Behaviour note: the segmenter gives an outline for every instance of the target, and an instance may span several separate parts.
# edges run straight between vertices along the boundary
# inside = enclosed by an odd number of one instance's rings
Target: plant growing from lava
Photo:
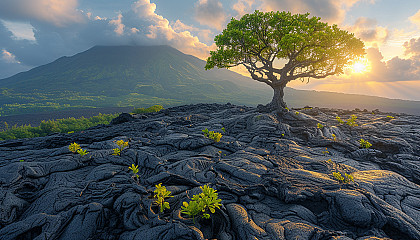
[[[132,166],[128,168],[131,170],[132,170],[133,176],[132,175],[133,179],[135,177],[137,181],[138,184],[139,182],[139,178],[138,171],[139,173],[138,165],[136,165],[132,164]]]
[[[345,173],[344,172],[345,177],[342,176],[340,172],[334,172],[332,173],[334,178],[340,182],[345,183],[355,182],[354,181],[354,177],[352,175]]]
[[[269,109],[286,111],[286,104],[283,99],[285,86],[292,80],[308,80],[312,78],[319,79],[334,75],[343,74],[346,66],[353,63],[365,54],[364,43],[353,34],[339,28],[335,25],[331,26],[323,22],[317,17],[309,17],[309,13],[293,15],[289,12],[262,12],[257,10],[253,13],[243,15],[239,21],[233,17],[223,32],[215,37],[216,51],[211,51],[205,67],[206,71],[215,67],[222,68],[228,68],[243,65],[254,80],[265,83],[274,89],[273,99],[268,105]],[[285,65],[281,68],[276,67],[273,61],[281,59],[286,60]]]
[[[116,144],[120,147],[118,148],[113,149],[114,151],[113,155],[121,155],[121,153],[127,146],[128,148],[128,141],[126,142],[122,140],[118,140],[117,142],[116,140]]]
[[[75,143],[71,143],[68,148],[69,150],[70,151],[74,153],[75,153],[79,150],[81,149],[80,145],[74,142]]]
[[[84,156],[85,155],[89,153],[85,151],[87,150],[79,149],[78,148],[77,152],[80,156]]]
[[[80,145],[74,142],[75,143],[70,144],[68,148],[70,152],[77,153],[81,156],[83,156],[87,154],[86,150],[81,149]]]
[[[352,127],[358,126],[358,125],[355,121],[357,118],[357,116],[353,114],[354,115],[351,115],[349,119],[348,118],[346,124]]]
[[[210,213],[215,213],[215,209],[218,208],[220,209],[221,203],[220,205],[221,199],[218,198],[218,195],[214,189],[205,185],[202,187],[200,186],[202,193],[194,195],[189,203],[183,201],[183,206],[181,207],[182,211],[181,212],[192,217],[195,223],[195,216],[202,214],[202,217],[208,219],[210,218]]]
[[[159,185],[155,185],[156,189],[155,188],[154,193],[155,203],[159,206],[160,212],[162,212],[166,209],[170,209],[169,203],[167,202],[165,202],[165,198],[172,197],[174,196],[170,196],[171,194],[171,192],[167,190],[165,186],[161,186],[161,183],[157,184]]]
[[[209,138],[215,141],[215,142],[219,142],[220,140],[223,135],[222,134],[218,132],[210,131],[206,128],[203,130],[202,131],[205,137]]]
[[[318,129],[322,129],[324,127],[321,123],[317,123],[317,127]]]
[[[363,148],[367,149],[371,147],[373,145],[366,140],[362,139],[360,139],[359,142],[361,148]]]

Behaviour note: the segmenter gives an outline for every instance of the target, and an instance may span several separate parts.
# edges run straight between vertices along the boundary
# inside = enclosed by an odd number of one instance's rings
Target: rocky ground
[[[107,126],[98,126],[83,132],[71,134],[57,134],[39,138],[0,142],[0,239],[192,239],[313,239],[364,239],[420,239],[420,116],[392,115],[376,112],[351,111],[313,108],[293,110],[281,117],[261,109],[225,104],[199,104],[172,108],[145,115],[122,115]],[[201,192],[200,187],[206,184],[217,190],[222,205],[208,220],[198,217],[193,220],[180,212],[183,202],[188,202],[193,195]],[[160,213],[154,203],[153,191],[160,182],[175,196],[167,199],[171,208]],[[123,150],[121,156],[112,155],[117,140],[129,141],[129,147]],[[219,143],[204,137],[204,128],[224,134]],[[83,156],[69,152],[68,146],[75,141],[89,153]],[[357,116],[356,127],[338,123],[336,115],[345,121],[353,114]],[[355,181],[346,183],[335,178],[332,172],[351,175]],[[139,165],[139,179],[138,184],[128,166]],[[362,149],[358,141],[362,138],[373,144],[369,149]]]

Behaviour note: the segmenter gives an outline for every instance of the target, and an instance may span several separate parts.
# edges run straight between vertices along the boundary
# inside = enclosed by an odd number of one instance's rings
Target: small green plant
[[[332,172],[333,176],[336,180],[344,182],[344,178],[341,174],[340,172],[333,172],[333,174]]]
[[[138,183],[139,179],[138,171],[139,173],[138,166],[139,165],[135,165],[133,163],[131,167],[128,168],[131,170],[132,170],[133,176],[132,176],[133,178],[136,177]]]
[[[347,120],[346,124],[352,127],[358,126],[358,123],[357,125],[355,121],[357,118],[357,116],[353,114],[354,115],[350,115],[352,116],[348,119]]]
[[[221,129],[223,132],[224,134],[226,131],[226,130],[223,126]]]
[[[71,134],[75,132],[73,131],[70,131],[66,133]]]
[[[324,127],[321,123],[317,123],[317,127],[318,129],[322,129]]]
[[[113,149],[114,151],[113,155],[118,155],[120,156],[122,151],[127,147],[128,147],[128,141],[126,142],[122,140],[118,140],[117,142],[116,140],[116,144],[120,147],[118,148]]]
[[[334,178],[340,182],[345,183],[355,182],[354,181],[354,177],[352,175],[345,173],[345,177],[342,176],[340,172],[332,172]]]
[[[286,107],[284,108],[288,111],[290,111],[288,107]]]
[[[333,140],[334,141],[338,140],[336,139],[336,135],[334,134],[331,135]]]
[[[207,129],[202,130],[203,133],[205,137],[209,138],[215,141],[215,142],[219,142],[222,136],[223,136],[222,134],[218,132],[210,131],[206,128]]]
[[[345,174],[347,181],[346,183],[351,182],[349,181],[354,182],[354,177],[352,175],[345,173]]]
[[[344,121],[338,116],[336,116],[336,120],[341,124],[344,124]]]
[[[396,118],[395,117],[388,115],[387,118],[392,119]]]
[[[325,155],[330,153],[326,147],[324,152],[323,150],[322,153],[323,154]]]
[[[218,208],[220,209],[221,203],[220,205],[221,199],[218,198],[218,195],[214,189],[205,185],[201,187],[202,193],[194,195],[189,203],[183,201],[183,205],[181,208],[181,212],[192,217],[195,223],[195,218],[198,214],[202,214],[202,217],[208,219],[210,218],[209,210],[211,213],[215,213],[215,209]]]
[[[296,115],[299,115],[299,112],[295,112]]]
[[[360,147],[368,149],[369,148],[373,145],[366,140],[362,139],[359,140],[360,146]]]
[[[89,153],[85,151],[87,150],[79,149],[78,148],[77,152],[80,156],[84,156],[85,155]]]
[[[80,145],[74,142],[75,143],[70,144],[68,148],[71,152],[75,153],[79,150],[81,149]]]
[[[20,160],[18,161],[20,162],[24,162],[24,160],[22,159]]]
[[[165,186],[161,186],[161,183],[157,184],[159,185],[155,185],[156,189],[155,188],[154,193],[155,203],[159,206],[160,212],[162,212],[166,209],[170,209],[169,203],[167,202],[165,202],[165,198],[172,197],[174,196],[170,196],[171,194],[171,192],[167,190]]]

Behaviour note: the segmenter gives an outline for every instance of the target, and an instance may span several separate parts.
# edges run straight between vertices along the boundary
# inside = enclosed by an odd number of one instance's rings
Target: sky
[[[216,49],[213,38],[222,32],[231,18],[239,19],[242,15],[256,11],[289,11],[294,14],[310,12],[312,16],[321,17],[321,21],[336,24],[342,29],[352,32],[366,44],[366,59],[357,67],[349,66],[345,74],[321,79],[313,79],[303,82],[297,80],[290,82],[288,86],[298,89],[327,91],[371,95],[399,99],[420,100],[420,2],[415,0],[227,0],[97,0],[0,0],[0,79],[8,77],[20,72],[51,62],[62,56],[71,56],[97,45],[169,45],[187,54],[193,55],[204,60],[209,56],[209,52]],[[242,68],[230,69],[249,76]]]

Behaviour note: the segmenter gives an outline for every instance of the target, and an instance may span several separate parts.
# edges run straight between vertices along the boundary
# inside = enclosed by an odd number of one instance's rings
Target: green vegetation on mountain
[[[101,114],[88,118],[84,118],[84,117],[76,119],[74,118],[70,118],[54,120],[42,121],[38,127],[33,127],[30,125],[21,126],[19,127],[15,126],[9,127],[5,121],[5,130],[0,131],[0,140],[16,139],[25,138],[29,138],[46,136],[49,134],[57,132],[60,133],[72,133],[84,130],[91,127],[101,124],[108,124],[114,118],[118,116],[118,114]]]
[[[263,88],[254,84],[252,80],[234,72],[224,70],[204,71],[205,61],[183,53],[169,46],[96,46],[86,51],[70,57],[62,57],[53,62],[13,76],[5,79],[0,80],[0,114],[4,116],[17,114],[81,108],[147,106],[158,104],[168,106],[204,102],[211,102],[245,104],[255,105],[266,101]],[[244,82],[243,87],[237,84]],[[247,81],[251,82],[247,88]]]
[[[163,106],[159,105],[155,105],[147,108],[137,108],[132,111],[133,114],[142,114],[147,113],[158,112],[163,109],[164,109]]]

